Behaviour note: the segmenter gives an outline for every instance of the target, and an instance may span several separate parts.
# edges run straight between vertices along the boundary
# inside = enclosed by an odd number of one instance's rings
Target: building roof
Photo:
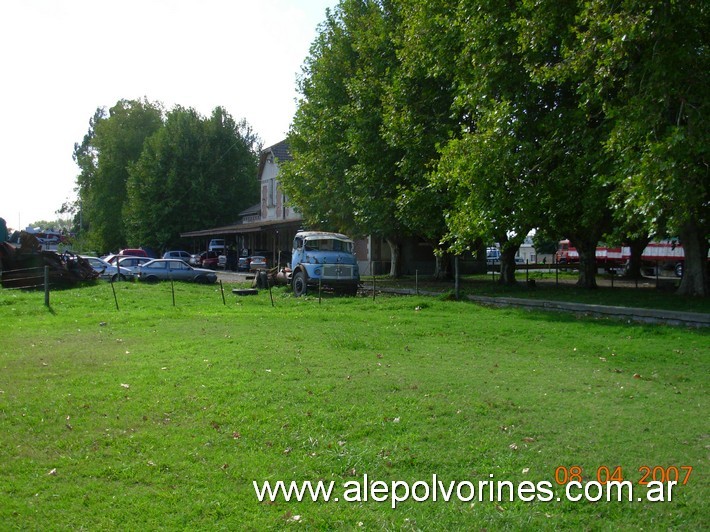
[[[259,165],[257,177],[259,181],[261,181],[264,168],[267,161],[271,156],[277,163],[284,161],[289,161],[293,159],[290,153],[288,141],[284,140],[262,150],[260,154]]]
[[[245,209],[239,213],[238,212],[238,216],[243,217],[261,213],[261,205],[262,204],[258,203]]]
[[[275,157],[280,161],[285,161],[294,160],[290,153],[290,149],[287,139],[280,142],[261,151],[271,151]]]

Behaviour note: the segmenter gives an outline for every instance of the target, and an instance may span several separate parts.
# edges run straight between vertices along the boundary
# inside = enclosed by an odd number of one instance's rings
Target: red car
[[[217,269],[218,265],[219,256],[218,252],[210,251],[208,252],[204,252],[197,254],[191,256],[189,263],[194,266],[211,269]]]

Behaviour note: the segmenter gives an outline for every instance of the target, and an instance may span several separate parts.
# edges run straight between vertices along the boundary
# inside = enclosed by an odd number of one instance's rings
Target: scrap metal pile
[[[85,259],[71,252],[57,253],[53,251],[44,251],[36,237],[23,231],[20,236],[20,245],[16,246],[7,242],[0,243],[0,266],[3,288],[32,288],[44,285],[44,267],[48,266],[49,280],[50,284],[54,286],[69,286],[84,282],[95,280],[99,276]]]

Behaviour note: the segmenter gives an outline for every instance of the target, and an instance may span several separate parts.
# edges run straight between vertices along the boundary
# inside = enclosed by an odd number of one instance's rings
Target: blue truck
[[[299,297],[306,294],[308,290],[319,286],[327,288],[339,293],[350,295],[356,295],[360,280],[359,270],[354,251],[354,242],[347,236],[339,233],[312,231],[299,231],[294,238],[291,265],[291,283],[295,296]]]

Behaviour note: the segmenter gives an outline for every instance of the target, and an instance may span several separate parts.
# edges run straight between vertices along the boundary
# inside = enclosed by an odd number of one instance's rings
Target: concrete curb
[[[567,312],[579,314],[608,317],[636,322],[675,325],[693,327],[710,327],[710,314],[665,310],[586,304],[544,300],[532,300],[521,298],[474,296],[468,296],[469,300],[485,304],[499,306],[510,306],[540,310]]]

